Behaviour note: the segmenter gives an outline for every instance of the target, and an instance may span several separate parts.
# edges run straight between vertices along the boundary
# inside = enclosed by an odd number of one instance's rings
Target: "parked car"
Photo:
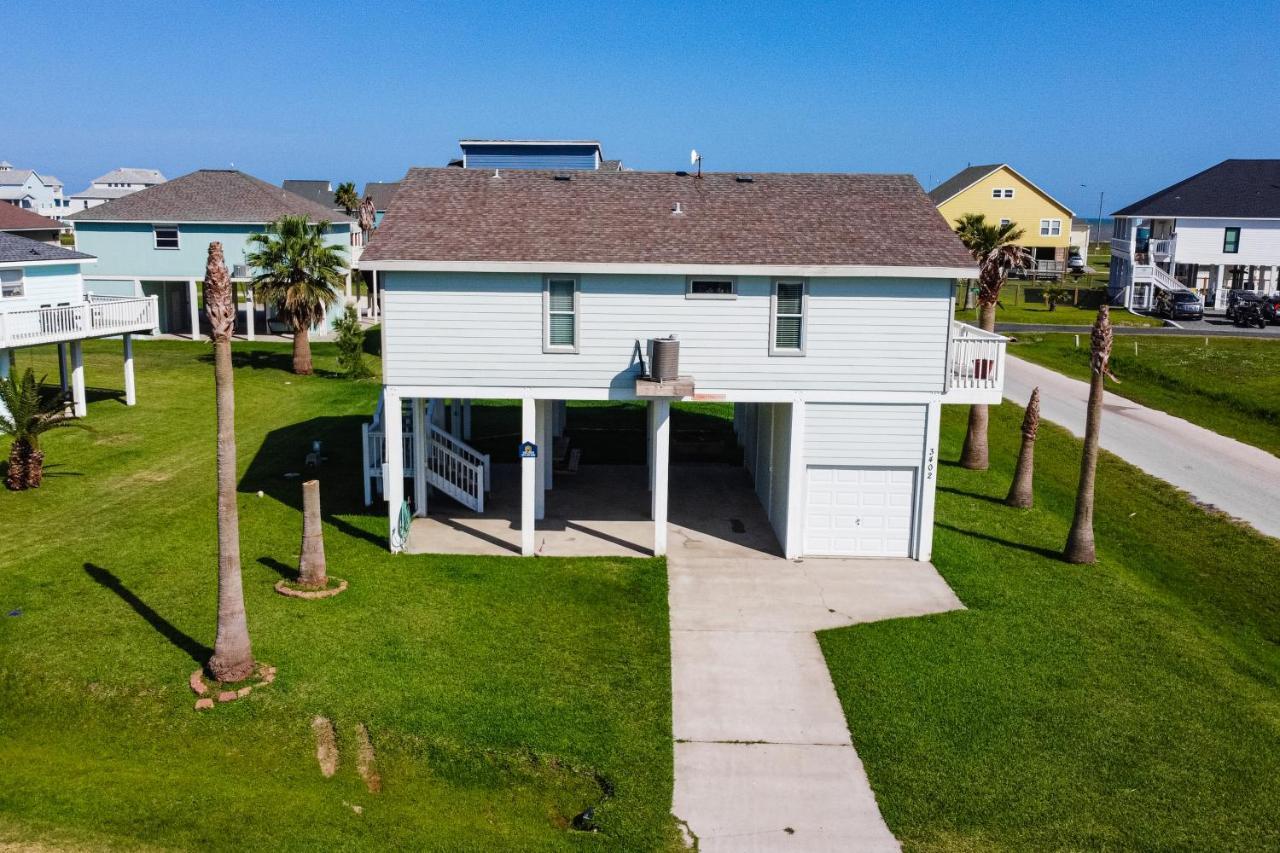
[[[1161,290],[1157,295],[1155,308],[1157,314],[1173,319],[1203,319],[1203,304],[1195,293],[1188,291],[1175,291]]]
[[[1235,320],[1238,306],[1243,303],[1252,303],[1261,302],[1263,298],[1263,293],[1253,290],[1231,290],[1229,292],[1225,314],[1226,318],[1230,320]]]
[[[1084,258],[1080,255],[1076,254],[1070,256],[1067,261],[1067,266],[1068,272],[1074,275],[1080,275],[1084,273],[1086,264]]]
[[[1265,319],[1271,323],[1280,323],[1280,293],[1274,293],[1264,297],[1262,304],[1262,312]]]
[[[1255,300],[1241,300],[1235,309],[1233,321],[1237,327],[1252,327],[1265,328],[1267,321],[1262,311],[1263,299]]]

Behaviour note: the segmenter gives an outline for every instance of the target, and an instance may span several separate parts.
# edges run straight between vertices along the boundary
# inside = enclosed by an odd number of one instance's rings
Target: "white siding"
[[[24,298],[0,298],[0,311],[13,311],[84,302],[84,289],[78,265],[56,265],[24,268]]]
[[[927,416],[927,405],[863,404],[823,404],[809,403],[806,411],[805,452],[807,465],[919,467],[923,456]]]
[[[740,276],[737,300],[686,300],[684,276],[581,275],[578,353],[543,353],[542,277],[534,274],[386,273],[380,277],[385,286],[385,382],[394,385],[470,385],[607,388],[630,394],[638,367],[632,356],[636,341],[676,333],[681,341],[681,372],[693,376],[699,389],[831,390],[938,393],[942,390],[949,327],[950,280],[870,279],[810,279],[806,356],[769,356],[770,279]]]
[[[1176,222],[1176,262],[1187,264],[1280,265],[1280,220],[1183,219]],[[1222,251],[1226,227],[1237,227],[1241,229],[1238,253],[1227,254]]]

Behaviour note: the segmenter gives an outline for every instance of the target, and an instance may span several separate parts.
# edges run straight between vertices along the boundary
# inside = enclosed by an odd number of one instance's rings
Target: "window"
[[[1040,236],[1059,236],[1061,233],[1062,219],[1042,219],[1040,222]]]
[[[0,274],[0,298],[19,298],[25,295],[22,269],[1,269]]]
[[[163,226],[154,226],[154,247],[157,249],[179,249],[179,229],[175,226],[161,227]]]
[[[999,222],[1001,226],[1006,226],[1011,224],[1011,220],[1006,218],[1002,218]]]
[[[576,278],[548,276],[544,281],[544,352],[578,352],[578,326],[577,322],[578,294],[578,282]]]
[[[686,298],[713,299],[735,299],[737,294],[737,283],[735,278],[696,278],[690,277],[687,281]]]
[[[991,192],[992,198],[1014,198],[1014,188],[993,188]]]
[[[807,305],[806,283],[802,280],[779,280],[774,282],[771,339],[771,355],[803,355],[805,346],[805,312]]]
[[[1229,227],[1225,229],[1224,236],[1223,253],[1235,254],[1239,252],[1240,232],[1240,227]]]

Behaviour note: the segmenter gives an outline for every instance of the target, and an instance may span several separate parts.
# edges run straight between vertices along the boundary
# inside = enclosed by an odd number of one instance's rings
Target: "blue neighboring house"
[[[200,335],[199,283],[203,279],[209,242],[220,241],[243,309],[237,325],[252,340],[257,314],[250,284],[254,271],[246,265],[249,236],[264,232],[270,223],[285,215],[306,215],[313,221],[327,221],[330,242],[347,250],[349,262],[360,242],[357,224],[345,215],[237,170],[200,170],[67,217],[75,229],[77,249],[98,257],[97,266],[84,280],[87,293],[122,296],[155,296],[159,307],[159,332]],[[343,311],[343,299],[339,299],[331,312],[330,321]],[[270,309],[263,315],[270,326]],[[328,331],[329,322],[315,331]]]
[[[517,139],[499,140],[462,139],[459,143],[464,157],[449,164],[471,169],[500,169],[579,170],[622,171],[621,161],[605,159],[600,142],[593,140],[557,140]]]

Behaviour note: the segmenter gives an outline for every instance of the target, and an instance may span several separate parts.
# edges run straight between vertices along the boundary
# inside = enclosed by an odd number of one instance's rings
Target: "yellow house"
[[[1073,212],[1006,164],[969,166],[928,193],[946,221],[954,227],[957,219],[968,213],[983,214],[990,223],[1014,222],[1024,230],[1024,236],[1019,243],[1031,251],[1036,261],[1036,273],[1053,275],[1060,274],[1067,259],[1070,242]]]

